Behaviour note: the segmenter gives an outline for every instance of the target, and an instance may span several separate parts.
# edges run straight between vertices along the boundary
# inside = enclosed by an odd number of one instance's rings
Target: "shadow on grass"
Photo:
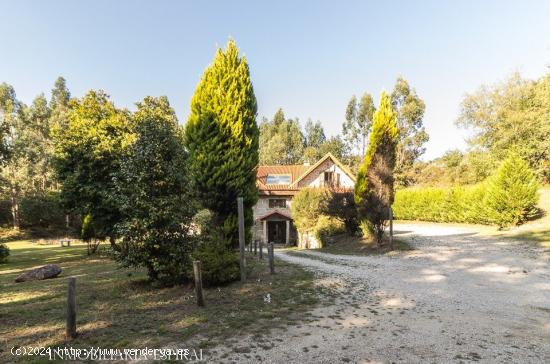
[[[220,340],[230,345],[234,337],[244,334],[267,335],[271,329],[308,319],[308,312],[316,305],[318,298],[313,282],[313,274],[284,262],[277,261],[276,274],[270,276],[266,258],[260,262],[253,255],[248,258],[249,275],[246,283],[235,282],[223,287],[204,288],[206,306],[202,308],[197,307],[192,286],[182,286],[155,288],[150,285],[144,270],[120,269],[116,263],[105,257],[87,256],[85,246],[67,248],[55,247],[22,247],[13,250],[10,262],[0,268],[7,272],[0,275],[0,335],[8,346],[65,346],[64,330],[67,283],[66,277],[77,276],[77,329],[80,334],[70,345],[76,347],[97,346],[111,348],[136,347],[158,347],[190,340],[201,346],[213,346]],[[54,262],[63,268],[62,275],[54,279],[15,283],[16,269],[24,270],[47,262]],[[0,352],[0,363],[13,360],[6,351]],[[271,298],[269,304],[264,300],[268,293]]]

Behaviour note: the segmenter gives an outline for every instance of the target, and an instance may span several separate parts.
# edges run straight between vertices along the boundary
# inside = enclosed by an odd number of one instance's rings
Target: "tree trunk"
[[[20,227],[19,208],[16,188],[12,186],[11,191],[11,209],[13,224],[13,229],[17,231]]]
[[[117,245],[116,244],[116,240],[114,236],[110,236],[109,239],[110,244],[114,251],[121,252],[121,248]]]

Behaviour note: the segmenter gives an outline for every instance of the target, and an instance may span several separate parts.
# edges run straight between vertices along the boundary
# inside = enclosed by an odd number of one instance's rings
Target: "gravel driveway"
[[[362,363],[422,363],[469,362],[476,361],[490,363],[550,363],[550,274],[548,253],[529,245],[482,235],[469,228],[446,227],[435,225],[397,225],[396,232],[400,237],[408,240],[417,250],[382,256],[355,256],[333,255],[310,251],[295,253],[277,252],[278,258],[303,266],[316,272],[319,284],[338,288],[338,293],[335,304],[316,309],[310,322],[272,333],[269,339],[273,346],[267,350],[257,346],[245,357],[235,354],[228,358],[238,362],[317,363],[351,362]]]

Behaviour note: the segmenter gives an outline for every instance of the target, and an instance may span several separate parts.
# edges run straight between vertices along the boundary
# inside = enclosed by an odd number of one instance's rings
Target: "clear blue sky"
[[[0,81],[12,84],[21,100],[29,104],[39,92],[49,92],[57,75],[64,76],[73,95],[80,97],[90,88],[102,88],[110,94],[117,106],[132,108],[134,103],[147,95],[167,95],[183,124],[186,120],[191,96],[204,68],[210,63],[217,45],[223,46],[231,35],[249,60],[259,108],[259,117],[272,116],[278,107],[283,107],[287,116],[320,120],[330,135],[340,132],[346,104],[351,95],[370,91],[377,99],[381,89],[391,90],[397,75],[404,75],[426,102],[425,124],[431,138],[425,159],[437,157],[449,148],[464,147],[465,132],[456,129],[453,123],[457,116],[459,103],[464,94],[475,90],[480,84],[497,82],[518,69],[525,77],[536,78],[547,72],[550,61],[550,1],[299,1],[123,1],[119,0],[57,1],[0,0]]]

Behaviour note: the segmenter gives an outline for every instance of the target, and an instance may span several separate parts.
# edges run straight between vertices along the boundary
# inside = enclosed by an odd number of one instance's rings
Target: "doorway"
[[[285,244],[286,240],[286,221],[267,221],[268,235],[267,233],[268,242],[273,242],[276,244]]]

